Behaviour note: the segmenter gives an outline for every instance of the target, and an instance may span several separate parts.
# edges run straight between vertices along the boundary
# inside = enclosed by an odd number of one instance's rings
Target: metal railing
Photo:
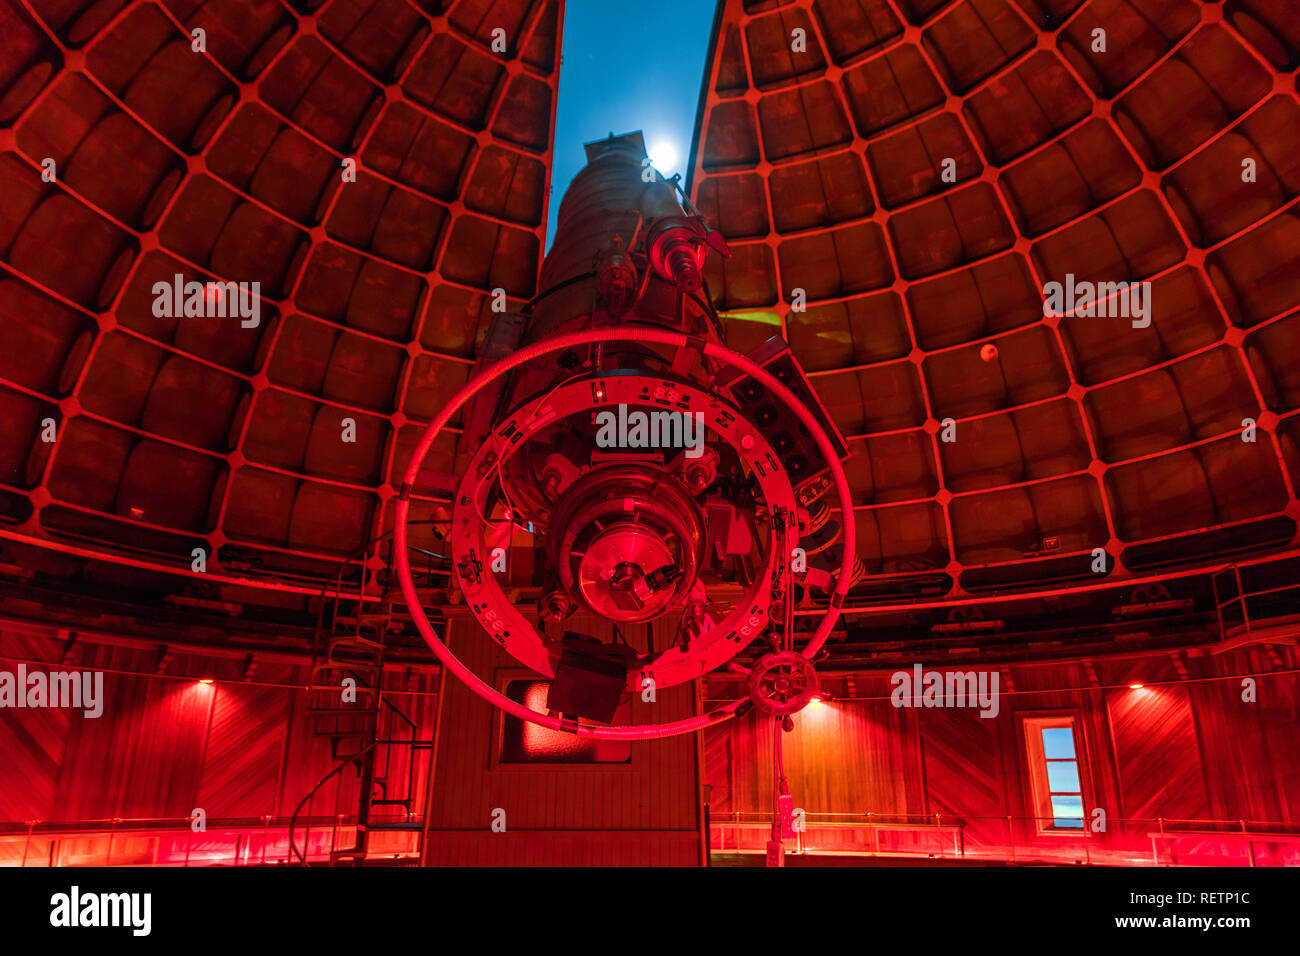
[[[1056,862],[1170,866],[1183,864],[1300,865],[1300,823],[1252,820],[1148,818],[1110,818],[1103,829],[1094,830],[1090,819],[1081,819],[1079,827],[1056,827],[1054,817],[876,813],[805,812],[796,825],[791,852],[810,855],[910,857],[991,862]],[[763,853],[773,820],[769,812],[710,812],[710,845],[713,853]],[[1178,852],[1178,840],[1191,845]]]
[[[195,817],[143,818],[115,818],[57,821],[0,822],[0,866],[26,867],[31,866],[250,866],[329,861],[333,851],[353,838],[357,821],[354,815],[339,814],[298,820],[298,826],[310,822],[309,837],[292,850],[290,820],[271,816],[214,819],[195,830]],[[392,833],[389,846],[376,848],[375,857],[390,861],[416,858],[415,834]]]

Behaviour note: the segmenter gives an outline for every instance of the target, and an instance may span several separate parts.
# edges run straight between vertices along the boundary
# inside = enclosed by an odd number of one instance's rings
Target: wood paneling
[[[492,835],[491,840],[474,831],[458,830],[431,831],[428,838],[434,862],[440,865],[495,866],[689,866],[699,861],[699,838],[695,832],[654,830],[648,831],[615,829],[596,831],[511,831]]]
[[[794,732],[785,735],[786,772],[797,805],[811,814],[896,814],[963,823],[967,846],[973,850],[1071,853],[1112,852],[1130,861],[1150,858],[1149,831],[1158,827],[1157,819],[1248,820],[1294,825],[1300,800],[1300,686],[1295,649],[1276,648],[1212,655],[1146,656],[1097,662],[1091,673],[1079,662],[1020,664],[999,671],[1003,693],[997,717],[981,718],[975,709],[892,707],[888,675],[877,672],[831,677],[826,683],[855,690],[796,716]],[[1108,828],[1091,836],[1086,851],[1079,838],[1040,832],[1027,818],[1036,814],[1027,775],[1022,718],[1045,715],[1074,717],[1080,740],[1080,764],[1089,808],[1105,809]],[[772,787],[771,725],[749,717],[716,727],[704,738],[712,816],[771,813]],[[1257,702],[1243,702],[1240,674],[1257,673]],[[710,686],[718,697],[736,691]]]
[[[911,714],[888,706],[888,702],[814,704],[795,720],[795,730],[782,736],[789,783],[808,807],[835,807],[837,812],[904,813],[909,805],[908,791],[920,794],[915,750],[904,745],[911,737]],[[771,803],[773,720],[752,713],[708,731],[704,755],[710,774],[706,781],[711,786],[710,807],[716,813],[766,811]]]
[[[1178,685],[1156,685],[1134,690],[1124,689],[1107,692],[1106,700],[1118,766],[1118,778],[1122,817],[1130,819],[1164,817],[1182,819],[1209,818],[1211,813],[1204,782],[1202,762],[1186,690]]]
[[[1076,848],[1069,838],[1041,833],[1021,818],[1033,815],[1020,720],[1028,715],[1071,715],[1077,720],[1088,805],[1105,809],[1111,826],[1088,840],[1089,848],[1149,859],[1153,820],[1198,818],[1294,823],[1300,802],[1300,657],[1293,647],[1242,648],[1219,656],[1189,652],[1099,660],[1091,670],[1078,663],[1018,664],[999,673],[1015,685],[993,719],[969,710],[893,707],[887,672],[832,676],[825,683],[836,698],[799,715],[783,743],[795,805],[814,813],[876,814],[963,821],[969,847]],[[302,711],[303,665],[271,661],[259,666],[256,683],[157,676],[157,649],[81,640],[71,661],[62,665],[63,641],[0,627],[0,669],[15,670],[19,660],[48,661],[47,670],[105,668],[105,716],[95,720],[65,709],[0,709],[0,818],[7,822],[182,817],[202,806],[210,818],[287,817],[301,798],[333,765],[327,740],[308,733]],[[430,862],[698,862],[697,742],[691,736],[634,744],[628,765],[492,766],[499,714],[452,679],[440,704],[432,675],[418,675],[408,689],[425,693],[395,697],[430,738],[439,705],[443,721],[431,798]],[[771,802],[772,725],[752,714],[709,730],[702,743],[712,812],[719,819],[734,811],[766,815]],[[463,617],[452,626],[452,645],[480,675],[519,668]],[[663,722],[695,711],[691,688],[662,690],[655,704],[632,703],[632,720]],[[319,816],[355,809],[355,782],[346,774],[323,789],[311,810]],[[170,665],[193,675],[224,663],[177,656]],[[492,809],[506,809],[507,833],[490,832]],[[1243,699],[1242,674],[1257,675],[1254,701]],[[391,690],[408,690],[407,674],[389,674]]]
[[[1300,738],[1300,675],[1289,673],[1255,681],[1254,702],[1244,699],[1245,687],[1240,679],[1209,681],[1189,685],[1188,691],[1207,765],[1218,769],[1205,777],[1214,816],[1226,819],[1293,820],[1300,814]],[[1275,666],[1264,650],[1243,650],[1211,661],[1218,672],[1226,674],[1265,670]],[[1279,646],[1272,651],[1285,668],[1293,669],[1300,665],[1300,650]]]
[[[213,709],[197,800],[197,806],[219,808],[221,817],[254,817],[275,811],[281,760],[289,724],[289,712],[293,696],[276,687],[223,685],[213,695]]]
[[[0,712],[0,760],[4,767],[0,787],[0,820],[17,822],[43,818],[54,804],[60,768],[72,724],[83,719],[79,712],[49,708],[37,710],[2,708]],[[48,652],[47,643],[23,634],[0,631],[0,651],[19,659],[39,659],[39,655]],[[0,657],[0,669],[16,674],[18,664],[14,661]]]
[[[493,764],[493,749],[499,746],[499,712],[458,682],[448,681],[439,712],[438,744],[429,808],[430,834],[426,846],[426,862],[441,864],[488,862],[590,862],[570,857],[598,851],[602,860],[618,846],[616,863],[697,863],[699,856],[696,742],[690,735],[632,743],[630,763],[622,764],[533,765]],[[473,620],[457,615],[448,625],[450,648],[476,673],[493,683],[505,674],[516,674],[520,666],[493,643]],[[690,716],[694,709],[693,688],[686,686],[659,691],[655,703],[645,703],[634,695],[629,720],[636,723],[665,722]],[[588,843],[576,837],[560,841],[556,835],[565,831],[603,831],[613,843]],[[491,831],[493,811],[505,811],[506,834]]]
[[[982,844],[1001,839],[1006,827],[997,818],[1007,815],[1001,748],[1004,742],[1003,724],[1012,728],[1012,721],[1001,715],[994,719],[981,718],[976,711],[940,708],[921,711],[921,746],[924,757],[927,801],[926,813],[944,818],[964,818],[968,820],[966,835],[968,843]]]
[[[300,800],[334,765],[328,739],[311,734],[302,711],[306,665],[273,661],[259,667],[256,682],[220,679],[209,685],[188,677],[157,675],[158,650],[80,640],[74,660],[61,665],[62,642],[0,627],[0,670],[15,671],[20,660],[50,662],[28,666],[52,671],[104,669],[104,713],[97,719],[67,708],[0,709],[0,822],[187,818],[196,807],[204,810],[209,820],[290,816]],[[424,674],[413,684],[419,695],[401,694],[397,674],[386,676],[395,701],[417,722],[417,736],[430,740],[437,698],[427,693],[436,677]],[[356,812],[356,775],[346,771],[321,790],[311,809],[316,816]],[[171,669],[188,674],[225,673],[231,662],[181,654],[171,659]],[[392,771],[404,779],[410,754],[398,754]],[[423,805],[424,768],[417,775],[417,813]]]

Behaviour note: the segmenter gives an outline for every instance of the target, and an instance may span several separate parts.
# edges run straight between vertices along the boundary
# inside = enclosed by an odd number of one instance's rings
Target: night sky
[[[565,189],[585,163],[584,142],[641,129],[657,168],[668,177],[677,172],[685,173],[715,5],[707,0],[670,0],[652,5],[604,0],[569,0],[565,15],[552,189],[547,236],[548,249],[555,232],[555,213]]]

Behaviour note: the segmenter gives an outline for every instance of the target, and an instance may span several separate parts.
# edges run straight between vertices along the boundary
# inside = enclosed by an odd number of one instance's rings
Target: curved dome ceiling
[[[559,33],[559,0],[159,0],[0,0],[0,435],[0,534],[185,567],[195,546],[210,554],[208,570],[322,574],[392,520],[386,509],[419,427],[469,375],[494,288],[516,302],[534,294],[549,180]],[[260,283],[258,319],[159,316],[153,287],[183,281]],[[355,182],[344,182],[348,160],[356,161]]]
[[[859,551],[869,576],[859,590],[880,596],[1022,588],[1093,579],[1094,548],[1108,551],[1106,580],[1295,545],[1300,461],[1300,152],[1297,148],[1300,23],[1279,0],[1203,3],[1196,0],[724,0],[718,17],[699,119],[691,194],[732,246],[730,260],[712,263],[709,287],[729,316],[732,345],[745,350],[778,330],[785,333],[852,447]],[[1150,319],[1044,316],[1044,288],[1069,276],[1077,283],[1150,282]],[[1243,441],[1245,419],[1256,422],[1252,441]]]
[[[1300,155],[1295,148],[1300,27],[1281,2],[1170,0],[723,0],[707,71],[691,190],[699,207],[727,235],[733,256],[708,276],[741,350],[783,329],[851,445],[864,595],[930,595],[1093,581],[1093,548],[1109,551],[1106,580],[1295,547],[1300,472]],[[473,370],[492,288],[518,301],[533,295],[550,174],[560,3],[550,0],[0,0],[0,533],[2,537],[187,570],[193,547],[206,548],[210,572],[322,575],[390,520],[393,486],[420,426]],[[184,279],[261,283],[259,324],[155,315],[154,284]],[[1150,326],[1125,318],[1043,317],[1043,286],[1071,275],[1078,283],[1150,281]],[[440,494],[433,482],[416,490],[426,514]],[[356,183],[342,183],[343,160],[357,159]],[[432,469],[454,471],[449,443]],[[1241,441],[1243,419],[1256,421],[1255,442]]]

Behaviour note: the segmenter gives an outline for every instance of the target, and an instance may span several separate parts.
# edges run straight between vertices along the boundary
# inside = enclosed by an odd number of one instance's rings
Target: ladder
[[[369,576],[363,564],[360,586],[344,584],[341,571],[323,597],[315,635],[306,699],[306,713],[312,735],[328,738],[334,766],[303,799],[293,816],[297,817],[324,783],[342,774],[349,763],[357,774],[356,837],[353,846],[329,849],[329,865],[361,865],[368,855],[370,834],[382,830],[423,830],[415,818],[417,786],[432,755],[432,741],[417,739],[418,724],[384,693],[385,650],[392,635],[405,631],[410,617],[390,574],[383,577],[377,597],[367,598]],[[404,764],[396,755],[403,750],[407,754]],[[297,855],[305,863],[305,852]]]

